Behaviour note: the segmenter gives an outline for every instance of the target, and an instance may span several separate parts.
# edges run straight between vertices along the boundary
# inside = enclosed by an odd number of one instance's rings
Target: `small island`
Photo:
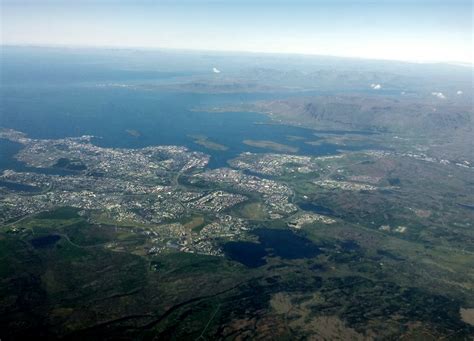
[[[228,147],[210,140],[207,136],[203,135],[189,135],[189,137],[193,139],[193,142],[204,147],[208,149],[219,151],[224,151],[228,150]]]
[[[286,139],[289,141],[301,141],[305,140],[305,138],[301,136],[291,135],[286,135]]]
[[[138,130],[132,129],[127,129],[125,130],[128,135],[135,137],[140,137],[141,135],[141,134]]]
[[[260,148],[270,149],[274,151],[285,153],[294,153],[298,152],[298,148],[278,143],[273,141],[265,140],[250,140],[246,139],[248,140],[243,140],[243,143],[250,146]]]

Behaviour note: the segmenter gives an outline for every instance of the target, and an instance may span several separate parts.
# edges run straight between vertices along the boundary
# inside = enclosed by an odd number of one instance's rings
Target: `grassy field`
[[[339,334],[351,339],[392,338],[412,339],[467,338],[474,333],[470,316],[474,302],[473,211],[457,204],[472,202],[472,184],[465,169],[438,165],[404,157],[376,157],[361,153],[350,153],[344,158],[318,160],[319,172],[307,174],[288,171],[276,179],[289,185],[295,192],[291,200],[298,205],[311,204],[317,210],[327,209],[336,223],[315,222],[292,230],[284,219],[270,220],[259,196],[251,196],[250,200],[231,209],[230,214],[247,220],[251,230],[241,238],[264,246],[264,262],[255,267],[247,267],[229,258],[177,252],[169,249],[157,254],[149,254],[151,234],[158,227],[128,223],[118,224],[104,218],[101,212],[83,212],[67,207],[39,214],[0,228],[0,309],[2,339],[24,336],[106,339],[123,338],[168,338],[181,339],[241,337],[303,338],[309,335],[331,338]],[[374,185],[374,191],[319,188],[315,181],[325,179]],[[213,218],[193,212],[180,221],[188,233],[198,233]],[[257,232],[259,228],[285,231],[266,240]],[[317,251],[304,254],[303,249]]]

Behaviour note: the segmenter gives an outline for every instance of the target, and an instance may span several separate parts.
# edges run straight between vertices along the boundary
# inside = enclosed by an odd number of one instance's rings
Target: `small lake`
[[[0,180],[0,187],[3,187],[12,190],[16,191],[32,193],[41,191],[41,188],[35,187],[37,186],[32,186],[24,184],[12,182],[4,181]]]
[[[258,236],[259,241],[265,249],[270,249],[270,254],[284,259],[288,259],[311,258],[317,256],[320,252],[319,248],[312,242],[308,239],[295,233],[295,232],[289,230],[271,229],[258,229],[252,232]]]
[[[303,202],[305,203],[298,203],[298,205],[302,210],[309,211],[319,214],[324,215],[330,216],[337,217],[336,213],[331,209],[324,206],[308,202]]]
[[[43,236],[32,239],[30,242],[34,248],[42,249],[46,248],[50,248],[54,246],[60,239],[61,237],[57,235],[45,235],[47,236]]]
[[[258,237],[258,243],[248,242],[229,242],[225,244],[223,248],[226,256],[231,259],[252,268],[259,267],[266,264],[265,257],[279,257],[283,259],[291,259],[312,258],[321,253],[318,246],[308,239],[289,230],[259,228],[251,232]]]
[[[244,265],[248,267],[253,268],[259,267],[266,264],[266,260],[263,258],[268,255],[264,247],[259,243],[248,242],[240,241],[235,242],[229,242],[225,244],[223,248],[224,252],[227,257]]]

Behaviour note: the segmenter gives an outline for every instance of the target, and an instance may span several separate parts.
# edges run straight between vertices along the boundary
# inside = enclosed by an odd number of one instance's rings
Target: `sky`
[[[0,0],[1,12],[1,45],[62,45],[75,46],[156,48],[308,54],[424,62],[452,62],[473,63],[473,9],[471,0],[296,0],[27,0]]]

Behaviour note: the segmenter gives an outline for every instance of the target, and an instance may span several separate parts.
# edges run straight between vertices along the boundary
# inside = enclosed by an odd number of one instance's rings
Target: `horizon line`
[[[334,58],[345,59],[350,59],[364,61],[395,62],[411,64],[420,64],[431,65],[441,64],[458,66],[470,68],[474,68],[474,61],[470,62],[458,61],[440,61],[392,59],[386,58],[371,58],[355,56],[349,56],[311,53],[293,52],[263,51],[241,50],[198,49],[188,48],[179,48],[152,46],[135,46],[103,45],[93,45],[71,44],[60,43],[56,44],[47,43],[43,44],[31,43],[4,43],[0,42],[0,47],[15,47],[24,48],[28,47],[35,48],[59,48],[80,49],[133,50],[156,51],[162,50],[169,51],[176,51],[190,53],[198,53],[200,52],[222,54],[249,54],[283,56],[306,57]]]

